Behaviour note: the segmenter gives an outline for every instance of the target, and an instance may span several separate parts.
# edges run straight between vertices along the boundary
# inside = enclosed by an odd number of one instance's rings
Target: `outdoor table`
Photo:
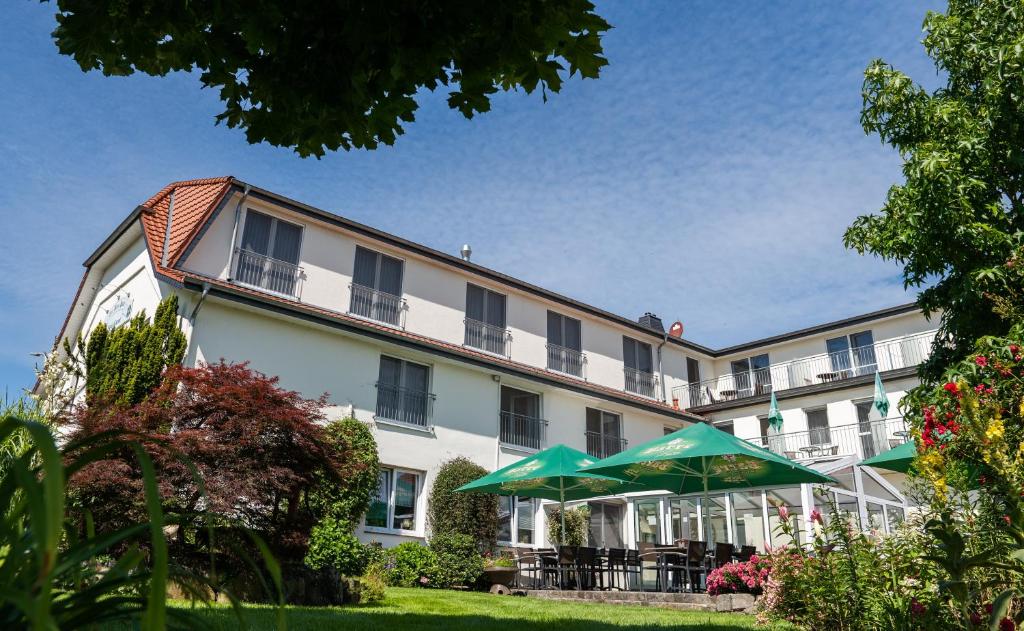
[[[909,431],[903,430],[893,431],[893,435],[899,438],[906,440],[910,438],[910,434]]]
[[[732,399],[736,397],[737,391],[735,390],[723,390],[719,392],[723,399]]]
[[[659,578],[659,583],[665,592],[669,591],[668,581],[669,577],[668,566],[666,555],[679,555],[684,561],[688,553],[688,546],[684,545],[658,545],[655,549],[657,556],[657,562]]]
[[[800,447],[798,451],[804,452],[808,457],[812,457],[820,454],[820,447],[816,446],[806,446],[804,447]]]

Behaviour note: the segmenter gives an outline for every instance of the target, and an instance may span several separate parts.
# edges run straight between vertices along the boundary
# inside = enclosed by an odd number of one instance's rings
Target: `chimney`
[[[639,320],[639,324],[658,333],[663,334],[665,331],[662,321],[659,317],[650,312],[646,312]]]
[[[461,258],[465,261],[470,261],[471,253],[472,255],[472,250],[469,244],[464,244],[460,250]]]

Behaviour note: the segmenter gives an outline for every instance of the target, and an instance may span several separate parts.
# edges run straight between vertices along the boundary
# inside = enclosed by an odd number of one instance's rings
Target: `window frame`
[[[653,350],[653,345],[623,334],[623,366],[636,371],[640,373],[653,376],[655,373]],[[650,371],[646,371],[639,367],[640,350],[646,346],[648,361],[651,367]],[[627,360],[626,345],[627,341],[633,345],[632,359],[634,364],[631,366]]]
[[[432,427],[432,402],[434,395],[432,391],[433,376],[433,365],[407,359],[403,357],[381,353],[378,360],[378,374],[376,382],[376,396],[373,419],[377,422],[392,424],[397,424],[401,426],[424,431],[430,431]],[[407,377],[406,370],[409,365],[415,365],[426,369],[426,385],[423,393],[426,403],[426,409],[424,413],[426,417],[426,424],[422,426],[397,419],[393,419],[380,415],[377,411],[380,407],[381,387],[380,369],[385,360],[392,360],[400,363],[399,378],[399,384],[386,384],[397,388],[399,393],[404,392]]]
[[[423,472],[413,469],[388,465],[383,465],[379,467],[382,473],[387,471],[389,476],[389,490],[388,497],[385,503],[387,508],[385,526],[379,526],[371,525],[366,522],[366,515],[363,519],[364,531],[386,534],[398,534],[412,536],[421,536],[422,532],[421,526],[423,517],[421,502],[425,476]],[[416,477],[416,488],[414,492],[413,514],[414,526],[413,530],[392,527],[395,516],[395,501],[397,490],[396,480],[400,474],[410,474]]]
[[[816,446],[832,444],[831,429],[829,415],[827,406],[815,406],[817,407],[805,408],[803,409],[805,416],[808,435],[808,444]],[[823,413],[825,423],[823,427],[811,428],[811,414]],[[812,442],[812,436],[814,436],[815,430],[823,430],[820,435],[824,437],[823,442]]]
[[[287,219],[283,219],[273,214],[247,207],[245,211],[245,215],[238,238],[239,239],[237,247],[240,252],[246,250],[243,246],[245,230],[248,223],[250,214],[254,214],[264,216],[270,219],[271,223],[268,235],[267,253],[261,253],[254,250],[248,250],[262,256],[298,267],[302,259],[302,250],[306,228],[305,224]],[[295,263],[271,256],[276,238],[278,223],[284,223],[299,228],[299,237]]]
[[[405,259],[357,243],[355,246],[355,252],[353,256],[352,280],[352,284],[367,288],[397,298],[403,298],[405,286],[405,267],[406,263]],[[401,287],[398,294],[393,294],[380,288],[381,270],[381,266],[385,256],[398,262],[400,266],[400,283]],[[356,261],[361,250],[374,254],[377,258],[375,265],[374,276],[374,285],[367,285],[357,282],[355,277],[356,269]]]
[[[496,542],[500,545],[510,547],[514,547],[535,548],[539,546],[538,535],[541,531],[538,524],[538,512],[541,506],[539,498],[529,498],[512,495],[499,497],[500,501],[508,500],[510,509],[509,522],[509,528],[510,538],[515,540],[504,540],[500,538],[500,534],[496,535]],[[519,541],[519,512],[518,510],[520,501],[529,501],[532,510],[533,518],[533,543],[524,543]]]

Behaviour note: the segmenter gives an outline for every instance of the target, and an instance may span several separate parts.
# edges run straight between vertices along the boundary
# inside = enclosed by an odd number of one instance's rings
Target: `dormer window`
[[[299,297],[302,271],[298,264],[302,235],[301,226],[252,210],[247,210],[240,246],[236,250],[237,259],[233,281],[293,298]]]
[[[402,291],[404,266],[401,260],[357,245],[356,250],[349,312],[355,315],[395,326],[404,326],[405,302],[402,298]]]

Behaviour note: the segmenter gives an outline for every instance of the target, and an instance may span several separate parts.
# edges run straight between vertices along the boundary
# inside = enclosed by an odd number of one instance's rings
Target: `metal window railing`
[[[917,366],[928,358],[936,331],[930,331],[883,341],[834,353],[826,353],[773,364],[761,369],[733,374],[728,374],[694,383],[673,387],[672,396],[684,410],[765,394],[806,386],[836,382],[874,373]]]
[[[500,411],[500,442],[504,444],[519,447],[535,450],[539,450],[544,447],[546,440],[546,428],[549,422],[540,418],[504,411]]]
[[[547,369],[563,373],[577,377],[584,378],[584,373],[587,360],[586,356],[583,352],[558,345],[550,343],[546,345],[547,353]]]
[[[236,260],[233,281],[240,284],[297,299],[301,294],[301,287],[304,274],[302,267],[245,249],[235,248],[235,254]]]
[[[629,392],[653,399],[656,395],[657,389],[658,379],[656,375],[624,366],[625,390]]]
[[[429,428],[431,425],[433,406],[435,395],[429,392],[376,382],[377,398],[375,416],[385,420],[402,423],[421,428]]]
[[[586,431],[585,435],[588,454],[597,458],[605,458],[617,454],[626,449],[627,444],[627,440],[618,436],[611,435],[598,432]]]
[[[511,333],[507,329],[469,318],[464,319],[465,328],[464,345],[506,357],[510,356]]]
[[[810,428],[806,430],[776,434],[747,439],[747,441],[794,460],[835,456],[846,456],[855,455],[861,458],[869,458],[901,444],[909,439],[906,422],[901,416],[886,419],[866,421],[844,425]]]
[[[408,308],[405,300],[400,297],[369,287],[354,283],[350,284],[351,296],[349,313],[390,325],[405,328],[405,314]]]

